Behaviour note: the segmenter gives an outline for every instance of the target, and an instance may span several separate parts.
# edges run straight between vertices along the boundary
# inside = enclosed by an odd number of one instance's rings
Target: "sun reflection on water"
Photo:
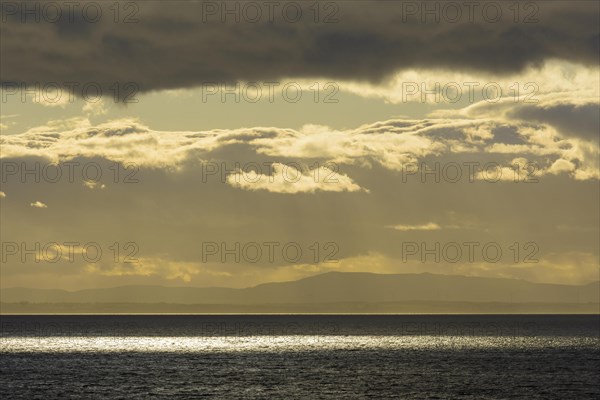
[[[458,336],[454,337],[424,336],[331,336],[306,335],[273,336],[260,336],[179,337],[154,336],[134,337],[129,336],[117,337],[113,336],[87,337],[7,337],[0,339],[0,352],[48,352],[52,353],[63,352],[238,352],[251,351],[255,352],[284,351],[351,350],[412,350],[452,350],[506,348],[555,348],[588,346],[600,347],[599,340],[594,338],[550,337],[510,337]]]

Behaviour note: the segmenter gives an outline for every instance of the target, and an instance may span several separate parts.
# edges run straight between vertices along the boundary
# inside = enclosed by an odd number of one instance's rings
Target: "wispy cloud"
[[[32,207],[37,208],[48,208],[48,206],[44,203],[40,201],[36,201],[32,203],[30,203],[31,208]]]
[[[389,228],[401,231],[426,231],[441,230],[442,228],[441,226],[436,223],[430,222],[429,223],[418,225],[398,225],[388,226],[388,229]]]

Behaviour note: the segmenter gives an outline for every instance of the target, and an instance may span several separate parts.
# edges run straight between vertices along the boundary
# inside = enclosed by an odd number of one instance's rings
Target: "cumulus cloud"
[[[555,174],[559,174],[565,172],[571,172],[575,170],[576,166],[571,162],[567,160],[562,159],[558,159],[550,166],[549,171],[550,173]]]
[[[353,192],[364,190],[345,174],[340,174],[332,170],[325,166],[320,166],[305,173],[293,166],[275,163],[271,166],[272,172],[270,175],[258,173],[254,171],[247,172],[239,170],[227,176],[227,181],[230,185],[247,190],[264,190],[275,193],[314,193],[318,191],[333,192]]]

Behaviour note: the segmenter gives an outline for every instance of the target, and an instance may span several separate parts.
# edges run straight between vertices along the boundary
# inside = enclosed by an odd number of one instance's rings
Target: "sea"
[[[0,398],[6,399],[408,399],[600,399],[600,315],[325,315],[4,315],[0,317]]]

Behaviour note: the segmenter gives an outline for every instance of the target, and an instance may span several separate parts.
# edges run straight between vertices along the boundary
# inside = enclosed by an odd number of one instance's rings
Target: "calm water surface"
[[[1,316],[0,396],[7,399],[132,398],[198,398],[317,399],[321,398],[494,399],[600,399],[600,318],[596,316],[432,316],[287,315],[277,316]]]

